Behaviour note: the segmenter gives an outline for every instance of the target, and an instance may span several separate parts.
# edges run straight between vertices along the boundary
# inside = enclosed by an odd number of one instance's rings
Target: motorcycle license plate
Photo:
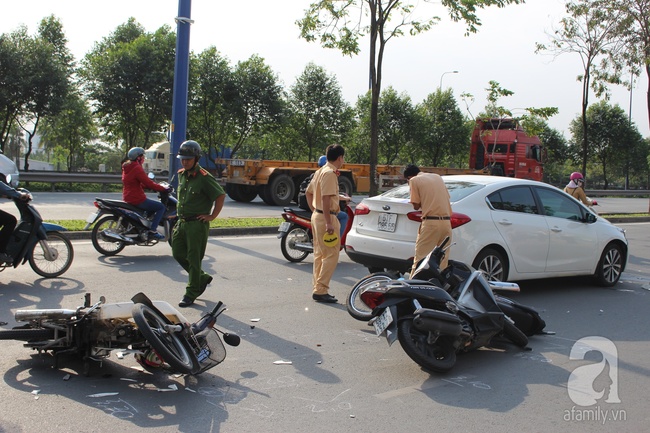
[[[291,223],[287,222],[282,222],[279,227],[278,231],[281,232],[287,232],[289,229],[291,225]]]
[[[382,314],[374,321],[373,325],[377,336],[381,335],[388,327],[393,321],[393,318],[391,313],[390,308],[386,308]]]
[[[92,212],[88,217],[86,221],[88,223],[93,223],[97,217],[97,215],[100,213],[98,212]]]

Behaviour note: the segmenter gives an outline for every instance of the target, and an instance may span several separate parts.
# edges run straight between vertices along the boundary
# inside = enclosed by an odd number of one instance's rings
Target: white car
[[[15,163],[11,159],[0,153],[0,180],[4,182],[7,175],[11,175],[11,186],[15,188],[19,185],[19,171]]]
[[[509,281],[583,275],[594,276],[599,284],[609,286],[616,284],[625,268],[628,256],[628,243],[624,231],[598,216],[569,195],[555,187],[540,182],[497,176],[460,175],[443,177],[451,197],[453,238],[449,258],[468,264],[487,273],[492,280]],[[405,273],[411,268],[421,213],[414,210],[409,201],[409,187],[406,183],[377,196],[365,199],[356,207],[353,225],[347,236],[345,248],[347,254],[352,260],[365,266],[372,272],[383,271]]]

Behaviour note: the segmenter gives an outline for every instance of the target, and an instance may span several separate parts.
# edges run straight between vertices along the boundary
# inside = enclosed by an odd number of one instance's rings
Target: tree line
[[[23,170],[29,170],[29,158],[39,149],[38,159],[58,163],[70,171],[88,170],[96,171],[102,163],[107,171],[119,171],[119,163],[130,147],[148,145],[165,139],[171,115],[175,43],[175,33],[166,25],[149,34],[133,17],[100,41],[77,64],[68,50],[63,26],[55,16],[42,19],[35,35],[29,35],[24,27],[0,36],[0,117],[0,146],[7,155],[24,157]],[[316,161],[328,144],[338,142],[346,147],[346,162],[357,163],[369,162],[372,108],[372,93],[360,95],[353,106],[346,102],[336,78],[323,67],[310,62],[291,86],[285,89],[277,75],[258,54],[234,65],[213,46],[199,53],[191,53],[187,137],[198,141],[206,151],[228,147],[236,157]],[[473,118],[461,110],[450,89],[437,89],[420,102],[413,102],[408,95],[389,87],[382,91],[377,109],[377,155],[379,164],[467,167]],[[632,186],[647,187],[648,168],[648,145],[620,107],[602,101],[589,107],[585,114],[593,146],[589,147],[590,180],[606,187],[626,183]],[[547,148],[546,176],[549,182],[559,184],[581,164],[584,121],[577,118],[571,126],[569,140],[548,126],[540,112],[531,112],[531,116],[521,120],[526,128],[538,134]],[[510,113],[496,102],[510,93],[492,81],[485,90],[496,96],[479,116],[506,116]]]

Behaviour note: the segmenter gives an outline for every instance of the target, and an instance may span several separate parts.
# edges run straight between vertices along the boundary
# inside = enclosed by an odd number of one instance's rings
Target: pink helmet
[[[583,175],[579,172],[572,172],[570,176],[570,180],[575,181],[580,180],[584,180],[584,179]]]

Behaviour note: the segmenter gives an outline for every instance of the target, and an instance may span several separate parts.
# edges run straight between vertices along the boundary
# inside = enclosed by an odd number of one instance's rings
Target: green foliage
[[[131,17],[128,22],[118,27],[112,34],[96,44],[83,60],[83,67],[80,72],[88,97],[95,102],[95,114],[100,120],[100,126],[105,130],[108,140],[116,144],[121,144],[124,154],[129,147],[144,146],[155,141],[155,133],[164,129],[171,115],[175,48],[175,35],[168,26],[163,26],[153,33],[148,33]]]

